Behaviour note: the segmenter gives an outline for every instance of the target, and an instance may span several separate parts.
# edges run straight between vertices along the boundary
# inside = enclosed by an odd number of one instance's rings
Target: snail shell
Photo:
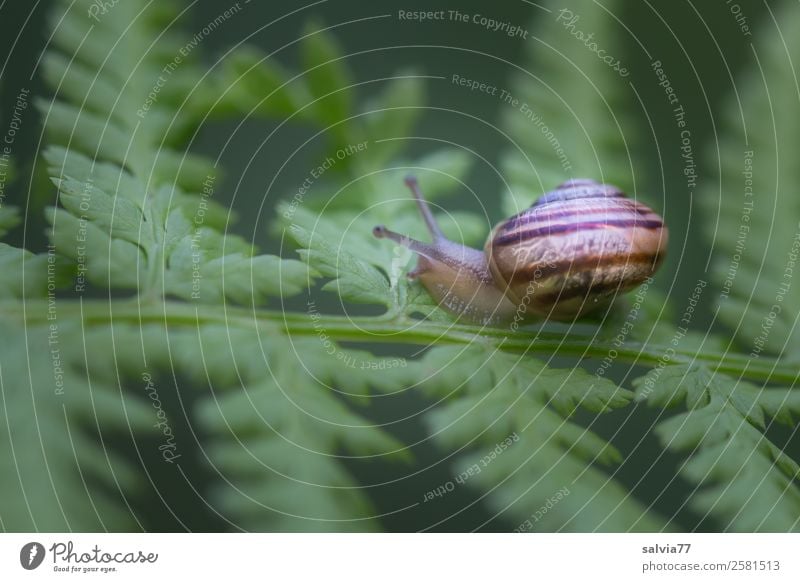
[[[637,287],[654,273],[663,260],[669,235],[661,217],[644,204],[628,198],[616,187],[583,179],[567,181],[541,197],[528,209],[496,226],[486,243],[485,252],[489,257],[488,264],[495,281],[515,303],[530,301],[530,308],[536,313],[558,319],[571,319],[606,304],[616,295]]]

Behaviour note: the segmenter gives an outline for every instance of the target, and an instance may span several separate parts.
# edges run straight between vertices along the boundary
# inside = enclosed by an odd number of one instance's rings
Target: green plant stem
[[[767,382],[793,385],[800,380],[800,372],[796,366],[768,358],[755,359],[741,354],[699,352],[679,349],[657,344],[628,341],[612,348],[609,341],[587,333],[564,333],[537,329],[516,331],[420,321],[406,318],[358,317],[323,315],[313,320],[304,313],[222,306],[195,305],[174,301],[142,303],[130,300],[88,300],[58,299],[55,304],[56,322],[63,317],[90,325],[129,324],[137,325],[154,324],[176,327],[212,324],[245,328],[281,328],[290,336],[317,336],[324,333],[332,339],[343,342],[414,344],[420,345],[484,343],[488,349],[495,348],[519,354],[553,355],[595,359],[611,358],[615,361],[653,368],[669,364],[697,362],[708,366],[713,370],[734,376]],[[54,322],[48,316],[48,301],[26,301],[24,311],[17,302],[0,303],[0,314],[3,318],[20,320],[26,325],[46,325]]]

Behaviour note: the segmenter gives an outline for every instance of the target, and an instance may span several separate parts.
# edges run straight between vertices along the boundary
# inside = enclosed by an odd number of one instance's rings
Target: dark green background
[[[497,2],[350,2],[329,0],[291,16],[263,31],[264,25],[303,3],[252,2],[245,15],[218,29],[201,46],[209,63],[243,40],[272,53],[291,70],[297,70],[298,35],[311,17],[333,26],[346,54],[358,82],[388,76],[402,68],[449,77],[455,72],[501,87],[509,87],[513,68],[502,64],[502,60],[521,64],[526,41],[455,22],[400,23],[394,18],[363,21],[366,16],[418,9],[454,9],[518,23],[534,32],[533,18],[543,13],[521,0]],[[620,17],[653,56],[663,62],[690,120],[696,158],[703,155],[700,145],[713,143],[721,101],[734,87],[731,77],[752,58],[749,46],[724,1],[629,1]],[[271,192],[267,187],[291,151],[311,135],[311,130],[297,125],[281,131],[267,144],[261,143],[277,122],[258,120],[240,127],[235,123],[213,123],[204,128],[193,149],[221,159],[228,177],[219,191],[220,202],[231,202],[242,218],[236,229],[265,250],[275,251],[276,243],[267,230],[274,204],[281,196],[289,198],[324,151],[324,144],[315,141],[281,172]],[[645,129],[653,126],[642,145],[646,167],[640,169],[653,198],[663,200],[663,210],[671,230],[671,253],[660,281],[674,282],[680,299],[704,274],[709,251],[697,210],[686,192],[677,132],[662,90],[657,84],[647,56],[632,37],[619,39],[630,78],[647,109],[631,111]],[[48,35],[45,20],[50,2],[16,2],[2,4],[0,40],[4,45],[2,67],[2,111],[7,113],[20,87],[30,87],[34,95],[47,95],[34,69]],[[632,488],[647,467],[652,468],[633,493],[665,516],[688,511],[680,508],[690,487],[679,479],[667,484],[676,472],[676,459],[661,453],[652,436],[643,436],[656,414],[639,409],[636,423],[626,422],[616,445],[625,450],[625,443],[644,442],[622,467],[617,476]],[[496,163],[507,144],[490,126],[431,109],[417,128],[417,135],[454,140]],[[435,464],[443,455],[429,447],[414,451],[423,466],[432,466],[412,481],[368,491],[381,512],[418,501],[419,494],[449,479],[446,463]],[[429,105],[466,112],[491,123],[499,122],[500,101],[494,97],[468,92],[443,79],[428,83]],[[192,529],[219,529],[222,524],[199,504],[192,494],[168,478],[166,465],[153,458],[148,464],[167,503]],[[388,530],[416,530],[455,513],[476,499],[467,488],[459,488],[432,508],[425,506],[385,518]],[[491,211],[493,220],[500,220],[500,180],[489,167],[476,165],[468,181]],[[36,113],[30,113],[14,148],[23,178],[35,157],[40,133]],[[187,13],[186,31],[199,30],[230,3],[202,0]],[[474,528],[491,515],[479,503],[444,522],[438,529],[459,530]],[[364,481],[405,476],[407,467],[374,463],[350,467]],[[26,228],[15,231],[16,241],[34,249],[44,246],[43,221],[31,215]],[[150,529],[176,529],[169,511],[152,511],[152,504],[162,505],[154,493],[138,501],[154,517]],[[762,1],[738,1],[752,29],[769,16]],[[398,407],[416,408],[421,404],[409,396],[373,410],[375,419],[399,417]],[[601,435],[609,436],[629,412],[625,411],[604,417],[602,425],[593,425]],[[394,430],[403,439],[416,441],[424,428],[407,422]],[[10,200],[24,200],[31,184],[22,179],[9,188]],[[475,201],[459,192],[443,202],[449,207],[475,207]],[[707,304],[692,324],[700,330],[710,322]],[[187,466],[192,478],[200,481],[207,478],[201,465]],[[34,191],[55,193],[41,177],[34,177]],[[494,520],[487,529],[509,530],[513,525]],[[367,85],[361,96],[368,97],[380,84]],[[785,443],[788,435],[775,435],[775,444]],[[697,522],[698,516],[686,515],[685,523]],[[257,213],[266,196],[265,213]],[[701,165],[699,181],[707,177]],[[683,246],[691,252],[679,255]]]

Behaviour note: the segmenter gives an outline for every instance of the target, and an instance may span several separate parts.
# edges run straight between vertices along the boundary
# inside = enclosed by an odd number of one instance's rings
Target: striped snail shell
[[[586,179],[569,180],[539,198],[531,207],[499,224],[492,231],[482,252],[445,239],[414,177],[405,179],[414,196],[433,239],[433,243],[423,243],[378,226],[373,231],[377,238],[388,238],[411,249],[419,255],[418,265],[408,276],[419,280],[442,307],[473,322],[492,324],[519,316],[538,316],[561,320],[572,320],[609,303],[616,295],[637,287],[654,273],[663,260],[669,233],[660,216],[643,204],[628,198],[618,188]]]

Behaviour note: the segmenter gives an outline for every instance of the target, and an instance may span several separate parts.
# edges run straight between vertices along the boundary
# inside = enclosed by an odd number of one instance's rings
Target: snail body
[[[466,247],[447,239],[439,228],[415,178],[409,176],[406,181],[414,196],[433,239],[432,243],[423,243],[378,226],[372,231],[377,238],[388,238],[411,249],[419,256],[417,267],[408,275],[421,283],[442,307],[456,315],[477,323],[494,324],[520,315],[545,317],[560,320],[572,320],[610,303],[616,295],[637,287],[655,272],[664,258],[669,233],[660,216],[643,204],[628,198],[616,187],[585,179],[569,180],[541,197],[529,208],[497,225],[489,235],[483,251]]]

